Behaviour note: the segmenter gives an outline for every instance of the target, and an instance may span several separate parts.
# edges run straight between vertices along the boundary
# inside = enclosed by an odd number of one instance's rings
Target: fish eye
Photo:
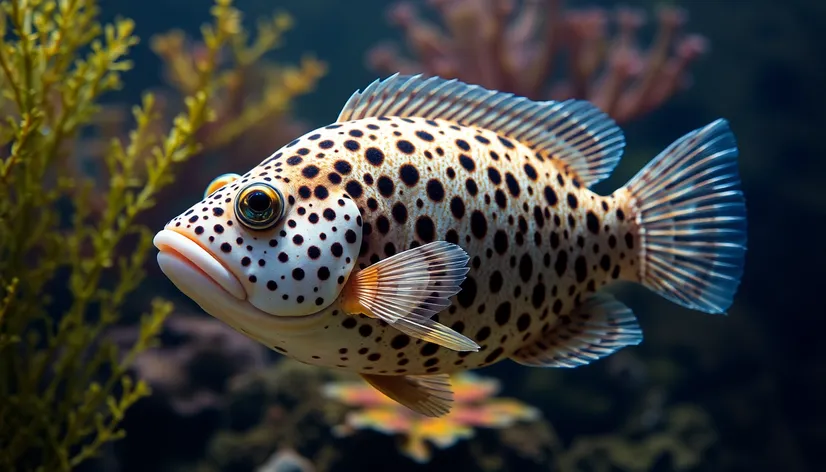
[[[205,198],[226,185],[227,185],[241,177],[237,174],[233,173],[226,173],[217,177],[210,182],[207,187],[204,194],[204,198]]]
[[[241,189],[238,194],[236,200],[236,214],[242,224],[253,230],[265,230],[276,224],[282,216],[284,208],[282,195],[278,190],[268,184],[258,183],[253,183]]]

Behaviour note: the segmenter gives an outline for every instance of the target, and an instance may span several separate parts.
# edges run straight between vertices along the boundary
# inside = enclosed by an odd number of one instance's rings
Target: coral
[[[450,414],[439,418],[425,417],[395,402],[364,382],[339,382],[326,385],[324,391],[326,397],[360,409],[348,413],[343,424],[334,428],[338,436],[350,435],[361,429],[370,429],[389,435],[400,435],[404,438],[400,448],[404,455],[420,463],[430,462],[432,455],[427,442],[441,449],[447,449],[461,440],[473,437],[475,428],[507,428],[519,421],[532,421],[538,419],[540,413],[536,409],[512,399],[490,398],[499,392],[499,384],[495,379],[483,378],[467,372],[453,376],[454,406]]]
[[[127,409],[150,392],[146,382],[132,380],[127,371],[138,354],[151,346],[172,306],[158,298],[141,321],[136,341],[121,354],[113,342],[100,336],[118,321],[130,295],[144,278],[143,266],[151,247],[151,231],[138,223],[139,217],[154,205],[161,190],[174,182],[175,167],[200,151],[199,133],[216,116],[210,107],[226,76],[220,70],[220,54],[247,41],[238,12],[228,0],[217,0],[212,9],[213,23],[203,28],[204,48],[196,60],[196,75],[186,92],[183,109],[167,125],[159,120],[158,102],[148,93],[133,111],[135,127],[122,138],[106,142],[100,186],[73,167],[71,148],[94,125],[101,97],[121,86],[123,74],[132,67],[126,56],[137,42],[132,21],[125,18],[101,25],[97,0],[8,0],[0,4],[0,104],[5,119],[0,125],[0,275],[0,359],[0,469],[66,471],[96,455],[104,445],[125,435],[119,426]]]
[[[564,10],[564,0],[430,0],[445,25],[446,31],[421,18],[411,3],[399,3],[390,9],[389,20],[405,33],[408,46],[418,60],[403,59],[394,45],[387,43],[376,46],[368,54],[367,60],[370,67],[383,73],[423,73],[458,79],[493,89],[510,92],[537,100],[577,98],[589,99],[619,122],[633,120],[657,108],[688,84],[688,67],[706,50],[706,40],[699,35],[681,35],[686,19],[685,11],[666,5],[659,11],[658,31],[653,43],[646,51],[640,48],[637,38],[644,23],[643,13],[623,7],[613,15],[602,9]],[[566,79],[549,87],[551,80],[562,80],[563,73]],[[609,28],[610,19],[615,25],[613,36]]]

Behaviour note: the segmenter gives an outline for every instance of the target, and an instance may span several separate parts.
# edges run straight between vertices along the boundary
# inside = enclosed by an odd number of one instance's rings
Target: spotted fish
[[[679,305],[707,313],[726,313],[740,282],[746,247],[745,205],[737,169],[737,145],[726,121],[720,119],[683,136],[654,158],[624,186],[606,197],[589,189],[612,173],[625,147],[624,134],[610,118],[589,102],[576,100],[539,102],[438,77],[396,75],[351,95],[335,123],[310,132],[283,147],[244,175],[227,174],[210,183],[203,200],[169,222],[155,237],[160,267],[179,289],[209,313],[270,348],[305,363],[356,372],[387,396],[424,415],[439,416],[449,412],[452,396],[448,374],[489,365],[505,359],[536,367],[576,367],[642,341],[641,329],[631,310],[602,289],[616,281],[637,282]]]

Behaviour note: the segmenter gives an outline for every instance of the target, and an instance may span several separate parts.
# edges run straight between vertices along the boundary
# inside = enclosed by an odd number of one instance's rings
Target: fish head
[[[207,189],[204,199],[170,221],[155,237],[154,242],[159,250],[158,261],[162,270],[180,290],[213,316],[224,319],[230,311],[237,318],[249,314],[287,319],[317,314],[335,302],[355,266],[362,240],[362,219],[356,203],[340,190],[303,176],[300,169],[269,165],[265,162],[244,175],[229,174],[217,178]]]

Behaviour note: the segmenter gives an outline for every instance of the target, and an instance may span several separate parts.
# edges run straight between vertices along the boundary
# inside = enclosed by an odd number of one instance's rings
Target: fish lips
[[[159,265],[164,274],[178,287],[187,291],[215,290],[217,285],[227,293],[239,300],[247,300],[247,295],[246,291],[236,276],[198,242],[174,230],[165,229],[156,234],[153,243],[160,251],[157,256]]]

